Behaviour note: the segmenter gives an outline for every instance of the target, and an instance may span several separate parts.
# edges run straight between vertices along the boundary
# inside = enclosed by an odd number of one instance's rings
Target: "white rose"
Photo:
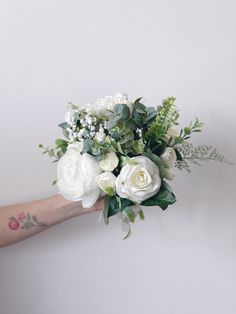
[[[179,136],[180,134],[179,128],[175,125],[172,126],[168,129],[166,134],[165,137],[165,141],[168,142],[169,142],[170,139],[172,139],[171,142],[172,143],[174,142],[175,138]]]
[[[180,132],[178,127],[175,125],[172,126],[168,129],[167,134],[169,137],[176,138],[178,135],[179,137]]]
[[[108,152],[104,154],[104,158],[103,159],[99,161],[100,168],[104,171],[106,171],[110,172],[114,170],[118,165],[119,164],[119,160],[117,156],[114,152]]]
[[[98,176],[97,176],[96,180],[101,190],[105,192],[105,193],[109,195],[113,195],[115,192],[115,186],[116,176],[111,172],[103,172],[103,173]]]
[[[162,160],[164,164],[167,168],[171,168],[175,165],[177,158],[176,153],[174,149],[170,147],[167,147],[160,157]]]
[[[154,162],[152,162],[149,158],[142,156],[138,156],[130,159],[138,163],[133,165],[127,164],[122,168],[120,173],[117,178],[116,183],[116,191],[119,196],[123,198],[127,198],[137,203],[140,203],[156,194],[159,190],[161,185],[161,180],[159,172],[159,169]]]
[[[175,172],[174,172],[173,168],[165,168],[164,173],[164,177],[168,180],[173,180],[175,176]]]
[[[68,148],[66,152],[60,160],[59,160],[57,168],[57,185],[61,194],[68,200],[77,201],[82,200],[83,207],[88,208],[92,206],[96,201],[100,194],[100,190],[97,183],[95,179],[101,172],[98,162],[90,155],[86,153],[82,155],[80,154],[83,146],[83,142],[78,142],[68,146]]]

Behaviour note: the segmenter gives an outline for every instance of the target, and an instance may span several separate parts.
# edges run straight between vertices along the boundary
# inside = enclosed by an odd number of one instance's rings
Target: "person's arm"
[[[61,195],[57,195],[45,199],[23,204],[19,204],[0,207],[0,247],[8,245],[24,239],[33,235],[53,225],[75,216],[100,210],[103,208],[103,199],[100,200],[90,208],[83,208],[81,202],[74,202],[66,200]]]

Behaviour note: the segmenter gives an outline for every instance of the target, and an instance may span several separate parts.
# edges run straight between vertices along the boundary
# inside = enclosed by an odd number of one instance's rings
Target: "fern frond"
[[[147,130],[145,135],[144,135],[146,140],[148,140],[151,138],[155,138],[156,142],[157,141],[163,137],[166,133],[169,128],[175,123],[178,117],[178,113],[175,104],[175,99],[174,97],[170,97],[164,100],[161,108],[157,115],[156,120],[151,124]]]

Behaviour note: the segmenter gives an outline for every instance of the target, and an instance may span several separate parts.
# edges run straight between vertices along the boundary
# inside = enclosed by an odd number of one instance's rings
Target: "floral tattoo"
[[[25,214],[24,212],[20,212],[16,217],[12,216],[9,219],[8,225],[9,229],[13,230],[24,229],[28,230],[29,229],[36,226],[43,227],[47,226],[46,224],[39,221],[38,220],[36,216],[37,215],[32,215],[29,213]]]

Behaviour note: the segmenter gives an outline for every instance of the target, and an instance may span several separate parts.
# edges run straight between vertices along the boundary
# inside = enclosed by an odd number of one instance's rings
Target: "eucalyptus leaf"
[[[69,128],[69,126],[67,122],[62,122],[64,123],[59,123],[61,124],[57,125],[63,129],[65,129]]]
[[[121,118],[119,119],[125,120],[129,118],[130,116],[130,110],[128,106],[126,105],[128,104],[116,104],[113,109],[116,114]]]

